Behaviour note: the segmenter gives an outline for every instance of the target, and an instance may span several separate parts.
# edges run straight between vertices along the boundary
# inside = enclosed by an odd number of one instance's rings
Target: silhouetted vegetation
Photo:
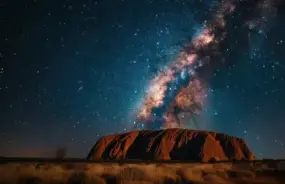
[[[60,147],[56,149],[56,159],[62,159],[66,157],[67,153],[67,148],[65,147]]]
[[[281,184],[285,182],[285,170],[276,168],[272,169],[267,164],[262,161],[255,161],[259,164],[252,164],[251,162],[221,163],[216,162],[212,164],[210,163],[201,164],[197,163],[164,163],[159,164],[155,163],[135,163],[127,164],[127,163],[119,165],[118,163],[72,163],[72,167],[66,168],[65,163],[44,163],[32,162],[23,164],[19,163],[0,165],[0,171],[1,175],[0,179],[0,183],[41,184],[51,184],[55,183],[60,184],[113,184],[119,183],[130,184],[148,184],[152,183],[163,184],[170,184],[191,183],[195,184],[218,183],[227,183],[238,184],[242,183],[277,184]],[[282,164],[282,161],[276,161],[275,165]]]

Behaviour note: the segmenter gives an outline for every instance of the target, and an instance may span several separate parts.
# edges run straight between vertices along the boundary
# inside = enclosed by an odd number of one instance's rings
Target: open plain
[[[207,163],[173,162],[144,162],[138,161],[116,162],[102,162],[66,159],[68,160],[30,159],[8,160],[3,159],[0,165],[0,184],[7,184],[17,183],[24,184],[43,184],[48,183],[65,184],[92,184],[155,184],[177,184],[181,183],[186,184],[208,184],[212,183],[219,184],[245,184],[250,183],[257,184],[280,184],[285,183],[285,160],[271,160],[249,161],[223,162]]]

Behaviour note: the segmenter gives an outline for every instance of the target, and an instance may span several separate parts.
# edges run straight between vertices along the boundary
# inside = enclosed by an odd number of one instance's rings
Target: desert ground
[[[75,184],[148,184],[176,184],[180,183],[187,184],[222,184],[226,183],[233,184],[245,184],[249,183],[260,184],[278,184],[285,183],[285,161],[264,160],[260,161],[247,162],[193,163],[183,163],[173,162],[169,163],[159,162],[153,163],[149,162],[73,162],[69,161],[45,162],[38,161],[26,162],[0,162],[0,184],[7,184],[18,183],[23,184],[41,184],[50,183],[62,184],[66,183]]]

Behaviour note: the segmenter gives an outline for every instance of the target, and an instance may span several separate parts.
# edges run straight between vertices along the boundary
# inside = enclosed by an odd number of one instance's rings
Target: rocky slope
[[[101,137],[91,150],[87,159],[92,160],[127,160],[131,159],[142,160],[174,160],[197,161],[201,161],[206,162],[214,160],[218,161],[221,160],[251,160],[255,159],[254,155],[249,149],[244,140],[239,138],[220,133],[185,129],[179,129],[170,129],[154,131],[145,130],[141,131],[134,131],[126,133]]]

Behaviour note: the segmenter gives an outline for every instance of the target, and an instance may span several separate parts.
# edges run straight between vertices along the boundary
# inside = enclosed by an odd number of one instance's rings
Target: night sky
[[[211,0],[139,0],[104,0],[100,1],[90,0],[15,0],[0,4],[0,152],[0,156],[26,156],[49,157],[55,156],[55,149],[59,147],[67,147],[69,157],[86,157],[89,150],[100,136],[121,132],[131,131],[134,121],[134,111],[140,104],[150,81],[162,67],[172,60],[186,42],[199,32],[204,21],[210,19],[218,3]],[[266,22],[251,29],[245,22],[252,17],[250,7],[239,7],[241,11],[228,18],[227,37],[220,48],[223,55],[223,62],[217,65],[207,78],[209,88],[207,105],[198,120],[199,128],[228,134],[244,138],[258,158],[285,158],[285,11],[283,3]]]

